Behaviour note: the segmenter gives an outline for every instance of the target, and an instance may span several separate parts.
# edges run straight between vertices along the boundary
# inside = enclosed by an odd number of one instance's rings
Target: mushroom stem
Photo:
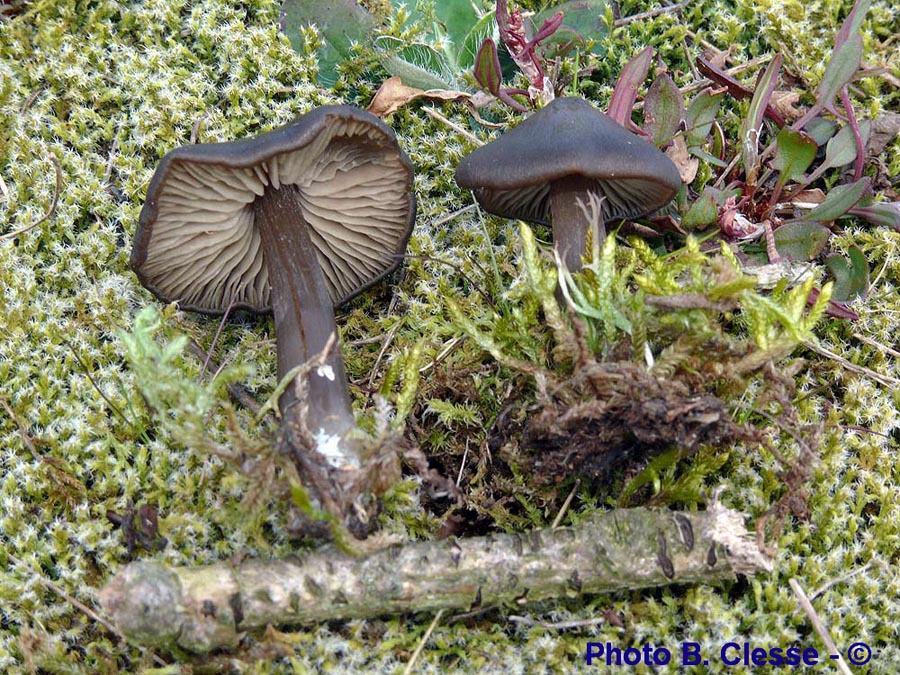
[[[282,185],[279,190],[270,188],[254,202],[255,221],[259,231],[271,289],[277,346],[277,370],[279,379],[324,350],[331,336],[337,332],[332,302],[305,221],[298,189],[293,185]],[[358,467],[359,461],[350,444],[342,442],[343,436],[355,426],[345,369],[340,349],[334,349],[326,357],[323,366],[307,374],[307,386],[305,427],[315,436],[317,450],[335,467],[351,465]],[[298,401],[295,387],[287,388],[278,403],[284,420],[296,419]]]
[[[596,191],[596,181],[577,175],[572,175],[553,181],[550,190],[552,227],[554,242],[561,259],[569,271],[574,272],[582,269],[581,259],[585,252],[587,233],[590,224],[584,211],[578,203],[579,198],[586,207],[588,203],[588,196],[591,191]],[[604,223],[598,222],[598,232],[601,244],[606,235]]]

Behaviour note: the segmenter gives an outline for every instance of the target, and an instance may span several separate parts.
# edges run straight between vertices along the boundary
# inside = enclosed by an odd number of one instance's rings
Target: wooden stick
[[[833,660],[842,675],[853,675],[843,657],[830,636],[826,626],[824,625],[804,591],[796,579],[790,578],[789,584],[797,599],[798,603],[805,613],[812,624],[814,629],[829,651],[829,655],[835,655],[839,658]]]
[[[223,562],[204,567],[170,569],[158,562],[144,561],[129,564],[100,592],[101,603],[118,628],[135,643],[203,653],[236,646],[244,631],[261,629],[270,624],[303,624],[401,613],[473,608],[495,604],[519,606],[547,598],[661,586],[672,583],[711,583],[772,568],[744,527],[742,515],[714,503],[704,512],[677,512],[655,508],[618,509],[586,517],[573,527],[396,545],[355,559],[330,545],[292,559],[244,562],[238,566]]]

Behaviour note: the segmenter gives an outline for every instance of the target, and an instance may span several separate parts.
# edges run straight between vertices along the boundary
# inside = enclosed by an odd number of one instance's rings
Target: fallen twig
[[[508,620],[513,623],[518,623],[523,625],[555,630],[567,630],[577,628],[586,628],[609,623],[606,618],[595,618],[583,620],[578,620],[555,622],[548,622],[536,620],[524,616],[509,615]]]
[[[805,613],[812,624],[814,629],[822,640],[832,657],[840,672],[845,675],[853,675],[843,657],[830,636],[827,628],[821,620],[804,591],[796,579],[790,578],[789,584],[797,599],[798,603]],[[836,660],[833,656],[837,656]]]
[[[613,27],[618,28],[633,22],[651,18],[668,13],[676,13],[687,6],[691,0],[681,0],[683,1],[673,5],[668,5],[651,10],[621,18],[614,21]]]
[[[238,383],[230,382],[226,388],[231,398],[240,405],[249,410],[254,416],[258,416],[261,409],[261,405],[250,393],[247,389]],[[190,350],[205,367],[210,367],[214,370],[219,370],[219,365],[211,358],[212,346],[209,351],[202,348],[195,340],[191,339],[189,343]]]
[[[409,675],[413,672],[413,668],[424,647],[445,611],[442,609],[437,612],[437,613],[423,636],[404,670],[404,675]]]
[[[866,376],[884,386],[896,388],[900,386],[900,379],[881,374],[868,368],[861,366],[855,364],[835,353],[825,348],[810,341],[804,341],[804,346],[816,353],[835,361],[847,370]]]
[[[136,643],[205,653],[221,647],[234,647],[245,631],[264,628],[268,624],[300,624],[410,612],[464,609],[493,604],[521,604],[554,597],[652,587],[673,583],[715,582],[772,568],[744,527],[742,515],[714,503],[706,512],[682,513],[650,508],[619,509],[586,517],[573,527],[538,530],[524,535],[498,534],[482,537],[411,543],[391,547],[357,558],[341,553],[331,545],[292,559],[171,569],[152,561],[128,564],[101,592],[101,603],[119,629]]]
[[[125,642],[125,636],[111,623],[86,604],[81,602],[67,592],[60,586],[53,582],[12,554],[7,552],[5,557],[13,564],[29,570],[30,575],[46,588],[89,618],[105,628],[108,632],[121,641]],[[156,664],[162,666],[168,665],[164,660],[155,654],[150,655]]]
[[[577,490],[580,485],[580,479],[576,479],[572,488],[556,516],[551,526],[551,529],[555,529],[559,527],[563,519],[569,508]]]
[[[900,351],[898,351],[873,339],[858,333],[853,333],[852,336],[856,339],[869,345],[877,348],[896,358],[900,358]]]
[[[434,119],[444,124],[453,130],[467,138],[478,146],[484,145],[484,142],[479,139],[472,133],[450,120],[432,108],[428,107],[423,107],[422,110],[428,115]]]

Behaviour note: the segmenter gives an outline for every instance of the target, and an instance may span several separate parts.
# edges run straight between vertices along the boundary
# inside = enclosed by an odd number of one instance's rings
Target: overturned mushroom
[[[584,100],[577,98],[558,98],[496,140],[474,151],[460,162],[456,172],[456,180],[460,187],[472,189],[481,207],[497,215],[545,224],[552,222],[554,241],[563,262],[570,271],[580,270],[589,222],[577,203],[579,199],[587,205],[587,195],[592,192],[603,199],[603,220],[635,218],[659,209],[673,198],[682,183],[676,166],[654,146],[628,131]],[[599,235],[605,236],[603,224]]]
[[[177,301],[183,309],[219,315],[229,307],[274,314],[279,380],[324,350],[336,333],[333,306],[340,305],[399,266],[415,217],[411,162],[398,145],[392,130],[372,115],[348,106],[325,106],[281,128],[250,139],[226,143],[183,146],[164,156],[151,182],[133,246],[131,265],[144,286],[165,301]],[[363,465],[355,444],[345,438],[355,425],[341,351],[332,348],[322,366],[306,375],[306,397],[301,403],[295,386],[289,386],[279,401],[290,446],[313,445],[316,466],[335,486],[354,482]],[[339,504],[330,510],[345,511],[342,495],[331,495]]]

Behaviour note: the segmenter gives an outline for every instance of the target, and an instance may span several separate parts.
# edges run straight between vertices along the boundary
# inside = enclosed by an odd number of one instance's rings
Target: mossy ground
[[[276,31],[278,3],[158,0],[128,4],[109,1],[37,0],[0,27],[0,235],[36,221],[52,206],[57,161],[63,178],[54,214],[34,230],[0,244],[0,466],[0,669],[4,672],[115,673],[161,667],[149,654],[123,645],[70,600],[95,606],[94,591],[124,563],[126,543],[104,514],[144,502],[156,506],[168,547],[157,555],[169,564],[194,564],[235,555],[276,556],[291,552],[285,505],[262,494],[263,508],[245,509],[248,482],[222,461],[178,442],[146,410],[117,332],[130,330],[136,310],[155,302],[127,269],[129,248],[149,178],[158,158],[196,133],[202,141],[229,140],[274,127],[324,102],[366,104],[378,83],[349,78],[330,93],[316,88],[314,56],[297,54]],[[462,621],[443,617],[418,661],[416,672],[569,672],[581,668],[587,640],[676,647],[688,639],[714,651],[726,640],[750,641],[760,646],[822,646],[795,601],[786,579],[796,576],[808,592],[827,587],[813,602],[839,648],[863,640],[875,649],[869,672],[895,673],[900,666],[900,515],[900,463],[897,458],[900,393],[809,352],[796,352],[807,361],[797,374],[799,420],[825,424],[809,492],[809,519],[788,520],[778,542],[775,574],[718,588],[694,587],[545,603],[516,610],[540,621],[586,619],[614,612],[622,622],[562,631],[510,621],[510,610],[493,610]],[[470,143],[412,107],[389,120],[416,167],[420,210],[409,263],[391,304],[389,290],[371,292],[340,313],[338,323],[359,409],[368,408],[376,391],[396,400],[404,365],[419,364],[423,377],[413,413],[423,447],[455,475],[467,444],[471,466],[484,466],[484,440],[511,386],[525,386],[493,362],[450,318],[444,298],[455,297],[465,315],[486,316],[488,300],[513,282],[520,248],[514,227],[469,213],[436,226],[439,219],[471,202],[453,183],[453,170]],[[691,80],[684,56],[698,49],[682,40],[688,29],[723,49],[733,45],[736,62],[782,49],[794,74],[815,85],[848,4],[834,0],[811,3],[703,0],[682,12],[615,31],[583,94],[603,105],[623,63],[651,43],[682,85]],[[322,625],[287,634],[269,633],[240,658],[218,657],[207,665],[222,672],[401,672],[432,618],[428,615]],[[867,254],[876,280],[857,323],[823,322],[816,328],[823,345],[855,363],[897,378],[898,358],[854,336],[896,347],[900,315],[900,234],[852,226],[837,244],[857,243]],[[784,490],[774,458],[738,445],[720,462],[709,448],[691,460],[722,467],[703,478],[705,486],[725,485],[724,503],[758,518]],[[247,321],[226,326],[216,350],[220,359],[244,372],[243,382],[262,399],[274,386],[273,333],[267,321]],[[897,77],[897,9],[886,0],[875,3],[864,26],[867,60],[887,65]],[[420,510],[417,484],[410,479],[391,495],[385,528],[405,536],[432,536],[440,521]],[[187,333],[209,347],[217,322],[172,311],[165,313],[166,334]],[[874,77],[860,83],[866,113],[899,108],[900,94]],[[509,528],[549,523],[560,501],[526,504]],[[602,506],[616,496],[582,487],[571,512]],[[171,666],[156,672],[199,672],[200,663],[186,655],[164,654]],[[890,176],[900,174],[900,143],[886,150]],[[225,440],[225,417],[215,416],[208,427],[213,440]],[[187,378],[199,378],[200,364],[186,358],[178,364]],[[776,439],[783,455],[797,455],[790,437]],[[465,125],[463,112],[449,105],[442,112]],[[623,15],[648,9],[641,3],[624,2]],[[385,352],[368,337],[391,335]],[[709,672],[751,672],[712,664]],[[239,412],[240,423],[253,430],[249,416]],[[662,489],[677,479],[664,474]]]

